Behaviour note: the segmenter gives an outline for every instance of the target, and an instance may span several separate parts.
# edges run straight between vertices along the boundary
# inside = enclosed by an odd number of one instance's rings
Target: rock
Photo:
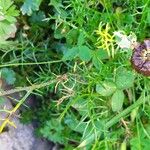
[[[19,110],[17,113],[18,114],[13,115],[10,119],[17,127],[18,128],[11,127],[13,126],[7,125],[6,131],[5,129],[1,134],[0,132],[0,150],[52,150],[53,144],[50,144],[52,143],[48,141],[43,139],[37,138],[34,133],[34,128],[32,124],[26,125],[22,124],[17,116],[19,114]],[[0,110],[3,110],[4,108],[7,110],[11,110],[13,107],[11,100],[6,97],[4,97],[5,101],[4,103],[0,105]],[[3,119],[5,119],[8,115],[8,114],[4,112],[0,112],[0,118]],[[0,121],[0,127],[3,121],[1,119]]]
[[[17,129],[13,128],[14,127],[9,127],[7,132],[4,132],[0,134],[0,150],[50,150],[52,149],[52,145],[47,141],[42,141],[44,140],[35,137],[34,133],[34,129],[32,125],[33,124],[28,125],[24,125],[20,123],[18,119],[13,119],[17,127]]]

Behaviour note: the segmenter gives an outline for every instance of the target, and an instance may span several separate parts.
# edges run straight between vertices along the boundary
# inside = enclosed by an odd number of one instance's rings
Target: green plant
[[[16,7],[13,2],[14,1],[8,0],[1,0],[0,3],[0,42],[2,42],[9,38],[14,37],[15,37],[16,29],[17,31],[16,22],[17,22],[16,17],[19,16],[19,12],[16,8]]]
[[[3,72],[2,77],[9,81],[14,81],[14,76],[13,69],[16,75],[16,80],[15,84],[22,85],[31,84],[32,92],[36,95],[37,101],[36,105],[30,111],[31,113],[24,112],[25,116],[24,122],[29,120],[26,117],[39,123],[36,130],[38,135],[46,138],[63,146],[63,149],[91,149],[95,150],[100,149],[116,150],[117,149],[147,149],[149,134],[149,119],[150,109],[149,104],[150,82],[149,78],[137,73],[132,67],[130,60],[131,59],[133,44],[138,41],[142,41],[144,38],[149,37],[149,9],[150,1],[142,0],[133,0],[129,1],[121,0],[106,1],[90,0],[50,0],[41,1],[24,1],[16,2],[17,6],[21,8],[22,13],[19,22],[23,25],[17,35],[18,44],[14,47],[2,51],[1,66]],[[65,73],[65,82],[57,81],[53,84],[48,85],[50,81]],[[44,84],[45,89],[38,86]],[[29,88],[21,88],[28,92]]]
[[[40,10],[39,9],[39,7],[42,1],[43,0],[25,0],[25,1],[21,8],[22,14],[25,15],[26,14],[30,16],[33,12],[34,11]]]

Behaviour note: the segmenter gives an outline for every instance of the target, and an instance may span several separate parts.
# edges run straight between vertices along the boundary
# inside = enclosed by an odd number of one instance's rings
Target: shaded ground
[[[17,127],[18,128],[15,128],[11,126],[7,125],[4,129],[4,130],[0,135],[0,150],[55,150],[57,149],[55,145],[55,148],[54,145],[50,142],[47,141],[43,139],[37,138],[34,134],[34,128],[32,124],[26,125],[22,125],[24,124],[20,123],[18,115],[19,115],[19,113],[18,111],[12,119],[11,117],[11,121],[13,121]],[[0,109],[2,109],[11,110],[13,106],[11,102],[8,98],[4,97],[5,101],[1,106],[0,104]],[[7,114],[2,112],[0,112],[0,118],[3,119],[7,116]],[[10,87],[6,88],[6,86],[2,88],[8,89]],[[2,121],[0,121],[0,126],[2,123]]]

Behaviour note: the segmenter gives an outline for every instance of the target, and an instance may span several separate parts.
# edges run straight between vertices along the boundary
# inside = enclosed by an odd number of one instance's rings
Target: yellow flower
[[[109,57],[114,57],[114,44],[115,40],[114,39],[114,35],[111,35],[110,32],[110,27],[108,23],[106,25],[101,23],[100,23],[98,28],[99,29],[95,31],[98,36],[97,43],[96,42],[97,48],[101,48],[107,51]],[[105,25],[105,29],[104,27]]]

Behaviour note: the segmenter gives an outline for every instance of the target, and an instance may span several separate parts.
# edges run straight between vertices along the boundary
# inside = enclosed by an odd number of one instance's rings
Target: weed
[[[32,113],[23,112],[25,117],[24,122],[28,116],[37,123],[37,134],[59,144],[65,149],[88,149],[99,150],[107,149],[111,150],[122,149],[148,149],[149,141],[149,119],[150,109],[149,105],[150,81],[148,76],[146,77],[136,72],[131,65],[131,58],[135,44],[149,37],[149,24],[150,20],[149,13],[150,0],[133,0],[129,1],[121,0],[114,0],[110,1],[104,0],[61,0],[25,1],[24,2],[15,0],[13,8],[20,8],[20,16],[18,17],[19,29],[14,40],[6,38],[0,46],[0,53],[2,57],[0,59],[0,66],[3,78],[9,83],[24,87],[8,91],[2,91],[0,96],[10,93],[22,90],[36,95],[37,103],[34,107],[29,110]],[[19,101],[14,110],[18,109],[25,99]],[[9,118],[5,118],[5,124],[10,122]],[[63,83],[60,77],[64,74]],[[18,15],[12,15],[13,19],[17,17]],[[49,84],[55,79],[55,84]],[[13,113],[7,109],[7,113]],[[0,128],[2,130],[5,125]]]

